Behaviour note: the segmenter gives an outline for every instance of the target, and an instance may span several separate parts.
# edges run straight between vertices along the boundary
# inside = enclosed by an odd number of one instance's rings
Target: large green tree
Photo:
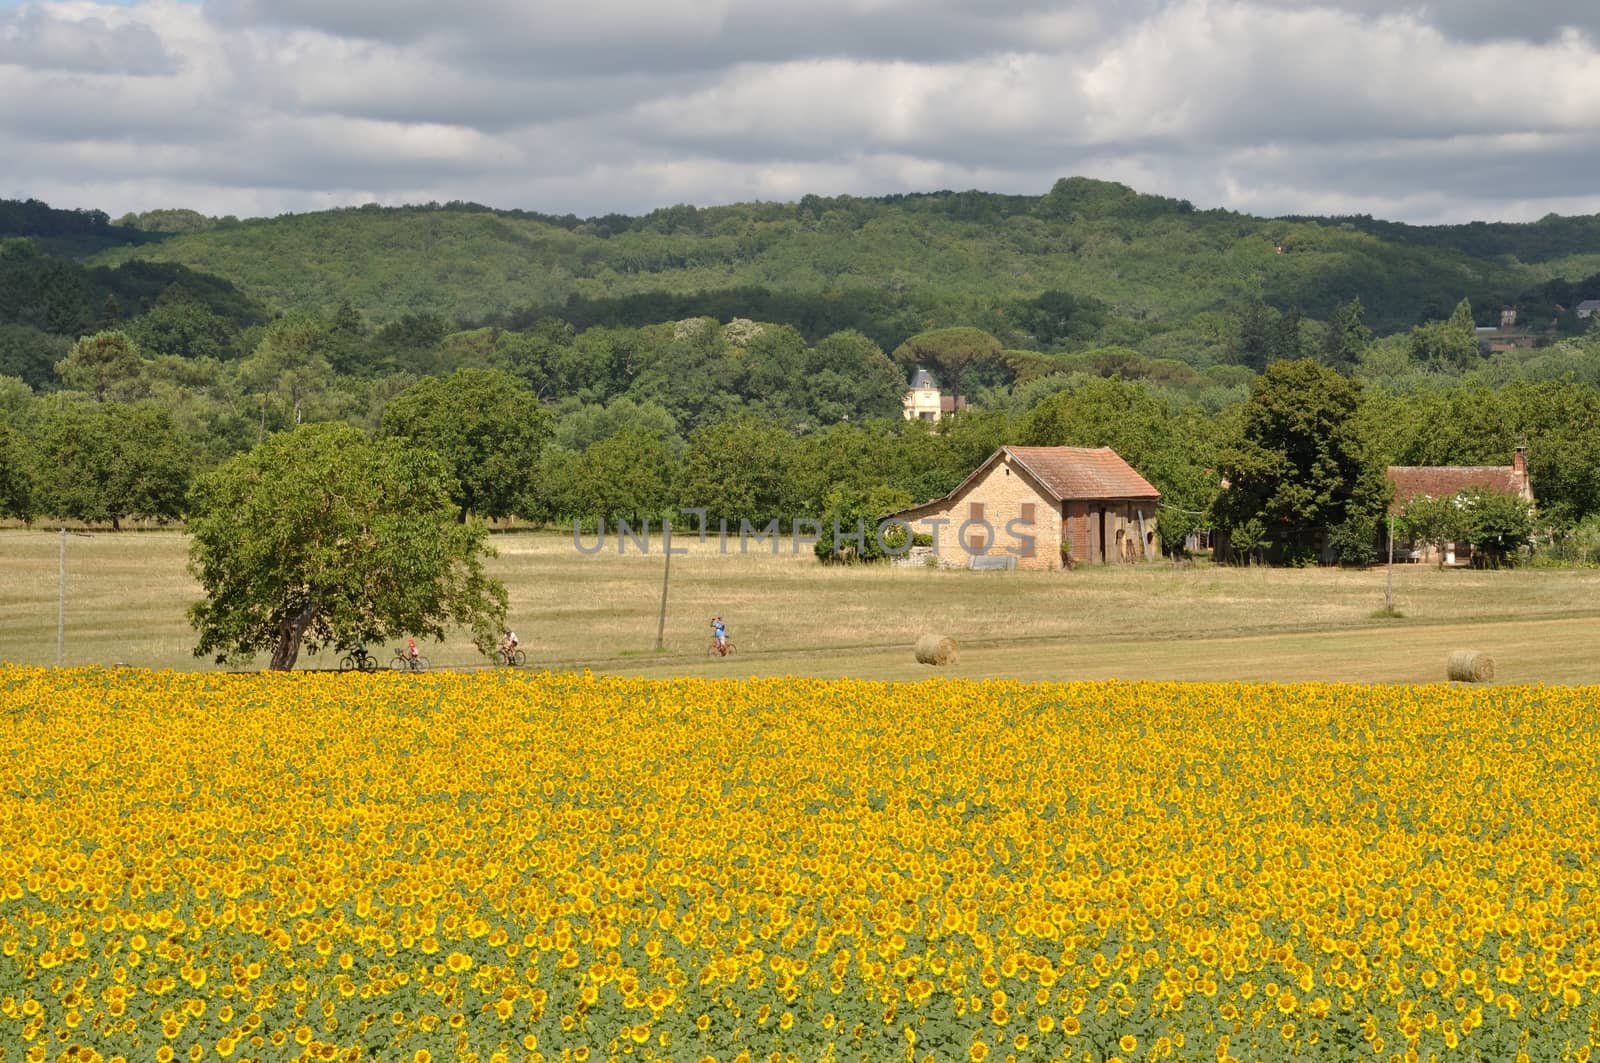
[[[912,336],[895,349],[892,360],[908,372],[918,367],[930,368],[942,390],[970,393],[984,383],[1009,382],[1010,372],[1002,357],[1002,345],[995,336],[978,328],[959,326],[926,331]]]
[[[549,506],[552,516],[569,518],[585,523],[602,520],[613,526],[622,519],[637,527],[645,520],[675,514],[671,495],[676,461],[669,440],[644,425],[629,424],[613,435],[594,443],[582,454],[567,452],[553,453],[543,467],[550,497]]]
[[[1442,371],[1460,370],[1469,367],[1478,361],[1479,351],[1476,328],[1469,301],[1463,298],[1458,304],[1449,319],[1444,322],[1429,322],[1414,328],[1407,339],[1411,361],[1432,369]]]
[[[328,332],[320,322],[302,313],[274,320],[266,329],[254,351],[237,366],[237,373],[243,388],[259,402],[259,425],[262,436],[273,425],[291,427],[309,419],[307,408],[323,398],[334,382],[333,370],[329,358],[331,342]]]
[[[1220,525],[1228,531],[1264,536],[1267,543],[1278,545],[1290,560],[1311,557],[1319,534],[1352,518],[1366,520],[1382,510],[1387,486],[1380,469],[1369,460],[1358,432],[1359,385],[1310,359],[1273,362],[1257,379],[1234,438],[1219,453],[1218,470],[1224,485],[1213,506]]]
[[[803,364],[805,402],[813,424],[827,424],[842,420],[859,420],[866,417],[891,417],[899,415],[906,386],[904,377],[876,343],[858,331],[848,330],[829,335],[806,353]]]
[[[21,434],[0,423],[0,516],[29,520],[34,513],[31,459],[26,450],[26,444]]]
[[[234,357],[238,331],[232,323],[179,285],[164,291],[152,308],[127,325],[126,331],[142,350],[149,353],[177,355],[187,358],[207,357],[222,360]]]
[[[29,326],[0,324],[0,375],[19,377],[32,388],[39,389],[54,386],[57,380],[53,366],[65,358],[71,347],[70,341],[63,337],[55,336]]]
[[[114,330],[101,332],[80,339],[55,367],[57,373],[68,387],[91,393],[97,401],[132,397],[137,388],[142,362],[141,353],[136,343],[124,332]]]
[[[423,378],[390,401],[381,415],[380,432],[433,452],[443,459],[455,480],[453,493],[462,521],[472,514],[498,519],[519,512],[526,515],[531,511],[525,503],[543,447],[551,432],[551,420],[541,407],[536,395],[512,375],[499,370],[461,369],[448,376]]]
[[[705,508],[711,524],[723,517],[736,529],[741,518],[760,526],[775,518],[786,522],[795,516],[790,461],[794,441],[786,432],[746,416],[731,421],[703,426],[690,435],[688,446],[676,470],[676,495],[679,505]]]
[[[507,604],[505,588],[486,574],[487,530],[480,521],[459,522],[450,493],[451,477],[439,457],[395,440],[374,440],[346,424],[320,423],[273,434],[253,450],[231,460],[197,483],[189,529],[192,537],[190,568],[207,595],[190,609],[190,620],[199,633],[195,656],[214,655],[218,661],[240,660],[267,650],[273,670],[292,669],[302,648],[348,647],[406,633],[442,639],[447,625],[470,627],[479,649],[488,649],[503,624]]]
[[[126,517],[175,520],[184,514],[186,492],[194,460],[193,445],[166,408],[152,403],[93,403],[62,394],[38,401],[32,412],[29,430],[37,460],[33,480],[35,509],[50,516],[110,524],[115,531]]]
[[[1347,374],[1359,363],[1360,357],[1371,341],[1371,331],[1365,325],[1365,308],[1358,297],[1338,305],[1328,319],[1321,349],[1321,359],[1326,366]]]

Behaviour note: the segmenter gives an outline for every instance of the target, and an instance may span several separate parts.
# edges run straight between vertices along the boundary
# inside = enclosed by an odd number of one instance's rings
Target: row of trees
[[[858,331],[837,332],[812,343],[788,326],[697,318],[638,328],[575,329],[548,319],[519,332],[493,328],[453,333],[442,319],[412,314],[375,331],[348,305],[326,321],[300,313],[245,327],[178,289],[169,289],[136,321],[48,349],[48,388],[0,375],[0,424],[8,425],[7,511],[117,524],[127,517],[174,519],[185,513],[186,478],[299,423],[339,420],[449,457],[460,513],[539,520],[640,518],[684,503],[758,521],[884,498],[926,499],[945,492],[1000,442],[1112,444],[1169,496],[1163,538],[1205,519],[1235,531],[1237,543],[1270,543],[1292,555],[1308,550],[1316,529],[1344,524],[1347,507],[1365,520],[1380,509],[1384,464],[1503,463],[1514,445],[1528,443],[1543,511],[1560,526],[1598,512],[1594,380],[1600,380],[1600,332],[1542,352],[1511,352],[1463,376],[1462,361],[1477,357],[1470,308],[1462,303],[1449,320],[1376,341],[1365,328],[1360,301],[1341,304],[1315,343],[1311,325],[1290,315],[1262,315],[1262,371],[1219,366],[1219,385],[1196,396],[1171,377],[1129,381],[1156,364],[1116,347],[1053,355],[1004,348],[995,335],[971,326],[925,330],[887,353]],[[918,365],[966,392],[978,407],[931,432],[897,417],[905,378]],[[1091,307],[1041,296],[1033,305],[1045,329],[1066,330]],[[1284,458],[1275,441],[1284,426],[1306,423],[1315,446]],[[1364,372],[1394,354],[1417,372],[1371,378]],[[1301,491],[1314,472],[1343,486]],[[1237,489],[1216,501],[1220,468]],[[445,376],[423,370],[469,364]],[[1353,360],[1357,376],[1333,371]]]
[[[1363,387],[1311,360],[1272,363],[1257,379],[1247,401],[1216,414],[1136,382],[1079,375],[1050,376],[1029,387],[1016,404],[973,409],[932,426],[895,417],[845,421],[797,435],[789,425],[744,412],[679,433],[665,408],[625,398],[562,415],[518,378],[500,370],[467,370],[419,381],[392,397],[372,420],[370,433],[444,462],[456,519],[513,517],[546,522],[642,521],[695,505],[738,526],[888,508],[940,496],[1001,444],[1113,446],[1164,492],[1159,531],[1171,547],[1201,524],[1227,529],[1238,549],[1299,558],[1312,557],[1330,528],[1355,556],[1371,544],[1388,499],[1383,470],[1389,464],[1505,464],[1514,446],[1526,443],[1544,521],[1559,529],[1600,513],[1600,391],[1575,381],[1528,383],[1396,394]],[[172,520],[190,513],[189,477],[219,463],[167,407],[152,399],[93,401],[92,390],[30,397],[15,388],[0,395],[6,475],[0,486],[5,511],[117,524],[130,516]],[[90,373],[79,381],[91,389],[101,377]]]

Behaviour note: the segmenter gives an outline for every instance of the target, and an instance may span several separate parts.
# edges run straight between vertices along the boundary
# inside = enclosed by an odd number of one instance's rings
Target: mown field
[[[1006,682],[649,679],[499,672],[421,676],[257,675],[11,668],[0,670],[7,781],[0,802],[0,1059],[753,1060],[1586,1060],[1600,1037],[1599,688]]]
[[[664,559],[635,553],[582,556],[568,534],[494,534],[498,555],[490,568],[509,587],[512,619],[534,666],[641,675],[803,675],[905,680],[928,674],[912,660],[911,647],[921,632],[947,633],[962,646],[955,675],[1053,681],[1084,678],[1398,682],[1431,682],[1444,678],[1444,659],[1453,648],[1491,652],[1500,682],[1600,683],[1600,570],[1440,571],[1429,566],[1397,566],[1394,595],[1402,620],[1374,620],[1384,601],[1384,571],[1236,569],[1203,565],[1085,568],[1069,573],[982,573],[824,566],[791,550],[719,553],[714,540],[673,561],[665,650],[654,652]],[[64,663],[211,670],[215,664],[192,657],[194,638],[184,612],[200,591],[184,570],[187,539],[176,532],[100,534],[68,537]],[[55,664],[60,540],[53,531],[4,530],[0,532],[0,662]],[[483,667],[464,632],[423,644],[423,651],[440,667]],[[707,661],[708,618],[723,614],[739,651],[732,660]],[[301,655],[301,668],[331,667],[336,657]]]

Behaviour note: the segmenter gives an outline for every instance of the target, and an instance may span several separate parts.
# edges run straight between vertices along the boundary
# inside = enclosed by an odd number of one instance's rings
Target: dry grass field
[[[911,646],[923,631],[957,638],[962,660],[949,674],[1047,680],[1087,678],[1398,682],[1441,682],[1450,649],[1475,647],[1493,654],[1499,682],[1600,683],[1600,572],[1590,570],[1473,572],[1397,566],[1394,597],[1402,619],[1373,619],[1383,603],[1385,572],[1153,565],[1056,573],[980,573],[910,569],[819,566],[808,554],[719,552],[714,541],[674,557],[665,650],[653,652],[663,563],[660,553],[579,555],[569,535],[496,534],[494,571],[510,588],[512,618],[533,666],[646,675],[691,674],[851,676],[903,681],[933,674],[912,660]],[[184,569],[187,539],[176,531],[67,536],[67,606],[63,662],[199,669],[216,667],[194,657],[185,610],[199,590]],[[0,661],[49,664],[56,660],[59,537],[54,531],[0,530]],[[424,644],[436,667],[484,666],[465,636],[458,633],[440,645]],[[729,660],[707,660],[708,618],[722,613],[739,651]],[[301,667],[328,667],[333,659],[327,654],[301,657]]]

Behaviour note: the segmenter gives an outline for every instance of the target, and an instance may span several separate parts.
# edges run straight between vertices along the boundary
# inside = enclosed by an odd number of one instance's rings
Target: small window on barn
[[[978,522],[984,520],[984,503],[975,501],[969,503],[969,519],[974,522]]]
[[[1031,502],[1022,502],[1019,507],[1019,517],[1022,522],[1028,524],[1032,524],[1035,519],[1035,503]]]

